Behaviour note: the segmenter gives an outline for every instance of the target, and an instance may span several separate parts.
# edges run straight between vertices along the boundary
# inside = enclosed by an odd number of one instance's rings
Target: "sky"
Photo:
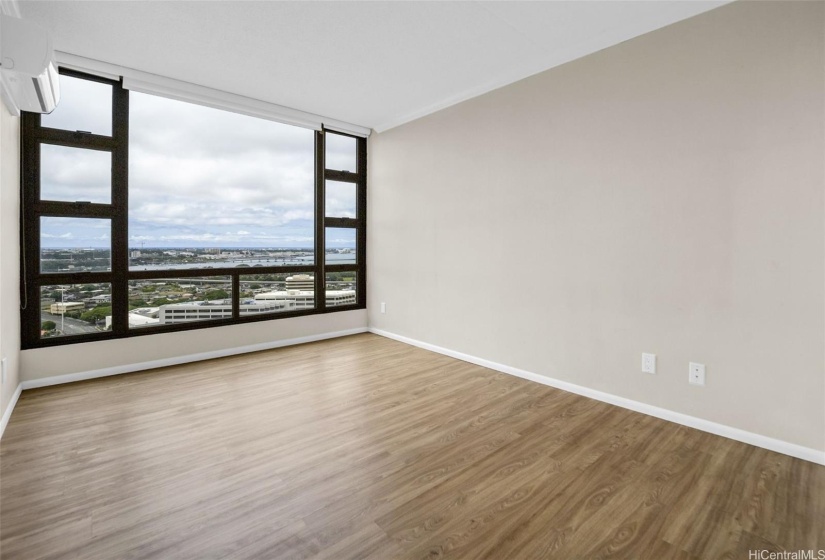
[[[311,130],[130,91],[129,178],[129,242],[131,248],[170,247],[313,247],[314,198],[314,134]],[[110,153],[45,145],[41,147],[41,195],[43,199],[110,203]],[[111,135],[111,86],[61,76],[62,100],[55,111],[41,120],[44,126]],[[42,247],[108,247],[110,221],[65,218],[42,218]],[[327,216],[355,217],[355,187],[345,183],[327,182]],[[355,140],[327,133],[327,168],[355,170]],[[327,247],[355,247],[354,231],[329,230]]]

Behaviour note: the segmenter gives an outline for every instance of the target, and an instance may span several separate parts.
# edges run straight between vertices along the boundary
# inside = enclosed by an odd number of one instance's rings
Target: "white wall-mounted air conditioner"
[[[21,111],[48,113],[53,111],[60,99],[59,78],[49,33],[41,27],[25,20],[0,14],[0,92],[9,111],[15,116],[19,116]]]

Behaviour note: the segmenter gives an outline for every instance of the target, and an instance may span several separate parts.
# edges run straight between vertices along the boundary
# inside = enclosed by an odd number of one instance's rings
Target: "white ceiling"
[[[145,1],[141,2],[39,1],[18,1],[20,14],[52,30],[54,49],[262,100],[382,131],[536,73],[719,6],[727,1],[680,0],[676,1],[434,2],[339,2]]]

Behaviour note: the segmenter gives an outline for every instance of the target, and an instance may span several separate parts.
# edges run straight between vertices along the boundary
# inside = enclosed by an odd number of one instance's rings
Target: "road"
[[[66,317],[63,321],[63,335],[74,335],[86,333],[94,333],[99,332],[94,325],[83,321]],[[57,329],[61,330],[61,315],[53,315],[46,311],[41,311],[41,323],[45,321],[52,321],[57,325]]]

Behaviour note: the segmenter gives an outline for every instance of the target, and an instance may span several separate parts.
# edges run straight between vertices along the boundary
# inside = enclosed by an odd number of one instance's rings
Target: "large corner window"
[[[365,308],[366,139],[332,131],[308,129],[125,89],[118,82],[61,69],[63,99],[52,115],[23,114],[21,282],[24,295],[22,322],[24,348],[31,348]]]

